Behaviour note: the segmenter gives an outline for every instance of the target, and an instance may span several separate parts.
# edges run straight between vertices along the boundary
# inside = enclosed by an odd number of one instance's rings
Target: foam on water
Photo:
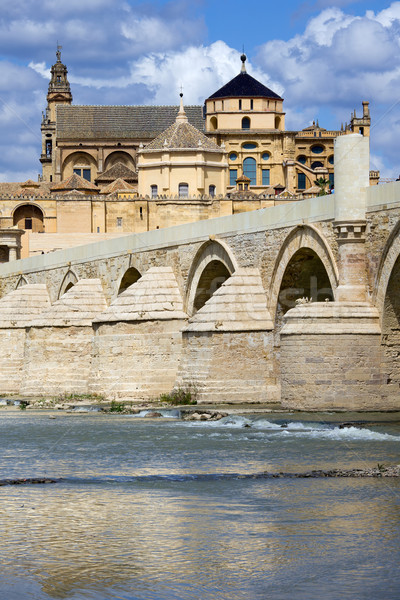
[[[342,428],[328,423],[308,422],[295,421],[284,423],[275,423],[263,418],[259,419],[251,419],[243,416],[235,415],[231,415],[216,421],[199,421],[186,423],[189,425],[195,427],[240,429],[247,428],[258,430],[259,433],[278,435],[286,438],[291,437],[306,437],[313,439],[368,441],[400,441],[400,436],[397,436],[385,433],[380,433],[371,429],[352,426]]]

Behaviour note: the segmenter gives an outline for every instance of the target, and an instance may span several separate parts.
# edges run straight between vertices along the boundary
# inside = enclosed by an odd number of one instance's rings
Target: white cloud
[[[191,46],[181,51],[162,53],[152,53],[131,64],[130,80],[145,84],[152,93],[152,103],[159,104],[177,103],[180,85],[183,85],[185,103],[203,103],[205,99],[228,81],[239,73],[241,66],[240,53],[230,47],[222,41],[218,41],[208,46]],[[251,74],[279,93],[283,90],[280,85],[271,83],[267,75],[260,69],[254,69],[248,64]]]
[[[373,126],[371,133],[372,143],[376,156],[380,156],[385,169],[391,169],[390,165],[395,159],[399,136],[398,126],[387,114],[385,118],[380,117],[400,94],[400,2],[393,2],[388,8],[376,13],[369,11],[363,17],[350,15],[337,8],[328,8],[309,21],[303,33],[287,41],[277,40],[270,41],[260,47],[257,58],[259,64],[269,75],[282,83],[288,117],[286,123],[290,127],[298,126],[299,116],[311,111],[316,115],[327,112],[348,117],[351,109],[359,106],[362,100],[370,100]],[[399,111],[398,107],[391,112]]]

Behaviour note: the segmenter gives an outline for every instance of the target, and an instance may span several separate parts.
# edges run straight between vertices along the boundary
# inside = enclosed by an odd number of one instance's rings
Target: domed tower
[[[229,180],[226,187],[236,188],[236,179],[243,174],[250,179],[253,190],[259,193],[264,191],[274,184],[278,183],[286,178],[286,169],[284,161],[289,155],[283,108],[283,98],[247,73],[246,66],[247,55],[241,54],[242,65],[240,73],[205,100],[205,132],[218,144],[225,144],[229,160]]]
[[[58,61],[51,67],[51,79],[49,83],[47,97],[47,106],[42,118],[41,130],[42,134],[42,152],[40,160],[42,164],[43,174],[42,179],[45,181],[52,181],[55,167],[54,151],[56,143],[56,106],[60,104],[72,104],[72,96],[69,82],[67,76],[68,71],[66,65],[61,62],[61,46],[57,46],[56,56]]]

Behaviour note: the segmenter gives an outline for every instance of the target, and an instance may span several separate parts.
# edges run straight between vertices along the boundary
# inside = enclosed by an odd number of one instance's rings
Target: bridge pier
[[[279,402],[280,393],[273,344],[273,324],[267,306],[266,297],[258,268],[238,268],[221,286],[197,313],[189,320],[189,324],[183,332],[183,344],[182,359],[176,386],[183,387],[190,385],[197,388],[198,403],[213,403],[217,402],[242,403]]]
[[[152,267],[135,283],[122,292],[103,314],[99,315],[94,321],[94,334],[93,357],[90,381],[90,392],[103,395],[107,398],[133,401],[156,400],[161,394],[170,392],[174,385],[181,357],[182,347],[182,329],[188,318],[183,309],[182,298],[173,271],[171,267]]]

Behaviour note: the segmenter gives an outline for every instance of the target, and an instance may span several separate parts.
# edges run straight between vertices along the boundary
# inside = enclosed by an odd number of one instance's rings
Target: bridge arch
[[[137,282],[142,276],[140,272],[135,267],[131,266],[123,273],[119,282],[118,289],[118,296],[130,286]]]
[[[202,245],[197,252],[191,266],[188,277],[185,307],[187,314],[192,315],[198,311],[221,285],[227,279],[234,273],[238,266],[236,259],[228,245],[224,242],[220,240],[210,240]]]
[[[29,283],[28,279],[23,275],[20,275],[20,276],[16,285],[16,288],[14,289],[18,289],[24,286],[24,285],[28,285]]]
[[[304,284],[304,275],[318,278],[315,282],[311,281],[299,288],[298,293],[293,290],[291,295],[286,298],[287,302],[286,310],[293,306],[293,301],[295,296],[299,297],[306,296],[315,300],[334,299],[339,280],[339,274],[335,259],[327,241],[321,232],[314,225],[299,225],[290,232],[284,241],[279,251],[275,264],[271,280],[269,299],[269,307],[272,319],[276,319],[278,306],[284,281],[290,281],[290,268],[297,262],[301,269],[301,263],[309,262],[308,268],[303,274],[302,284]],[[294,273],[292,280],[297,280]]]
[[[58,299],[62,296],[71,288],[78,282],[78,278],[74,272],[70,269],[66,274],[62,282],[59,290]]]
[[[372,300],[382,316],[383,312],[388,285],[394,269],[397,260],[400,255],[400,220],[395,226],[389,236],[384,247],[376,276]]]

